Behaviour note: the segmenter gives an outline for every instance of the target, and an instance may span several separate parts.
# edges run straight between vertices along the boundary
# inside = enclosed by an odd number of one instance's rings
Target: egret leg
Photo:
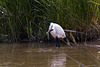
[[[59,49],[60,47],[60,43],[58,42],[60,42],[59,38],[57,38],[58,46]]]
[[[55,40],[56,44],[56,48],[58,46],[60,48],[59,38],[56,37]]]
[[[57,46],[57,38],[55,38],[56,48]]]

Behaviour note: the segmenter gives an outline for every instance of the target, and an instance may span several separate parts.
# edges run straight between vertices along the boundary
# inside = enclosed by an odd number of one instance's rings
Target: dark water
[[[31,44],[0,44],[0,67],[100,67],[100,42],[94,41],[96,42],[92,42],[86,43],[90,46],[64,46],[59,49],[55,49],[55,47],[53,46],[49,47],[44,45],[56,45],[54,44],[35,44],[37,43]]]

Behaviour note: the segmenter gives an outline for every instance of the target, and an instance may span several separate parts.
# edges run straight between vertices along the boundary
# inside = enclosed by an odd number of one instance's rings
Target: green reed
[[[98,18],[100,18],[99,13],[100,15],[100,8],[99,1],[97,0],[0,0],[0,32],[1,40],[0,38],[1,42],[4,35],[8,35],[9,40],[12,40],[10,41],[15,42],[21,40],[21,36],[27,36],[27,37],[30,41],[38,38],[40,39],[44,37],[46,35],[45,33],[48,29],[48,27],[51,21],[52,21],[59,24],[65,29],[69,29],[84,32],[88,32],[89,30],[87,29],[91,28],[95,28],[97,30],[96,26],[98,21]],[[25,34],[27,35],[24,35]]]

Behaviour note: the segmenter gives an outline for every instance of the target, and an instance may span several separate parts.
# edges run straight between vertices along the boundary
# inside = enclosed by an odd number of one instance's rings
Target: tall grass
[[[59,24],[65,29],[70,29],[83,32],[89,32],[91,31],[87,29],[94,28],[97,30],[96,25],[98,21],[98,18],[100,18],[99,13],[100,15],[100,8],[99,1],[97,0],[23,0],[0,0],[0,30],[1,42],[6,34],[7,35],[9,40],[13,41],[11,42],[16,42],[26,38],[28,38],[30,41],[43,38],[45,35],[45,33],[48,29],[48,27],[51,21],[55,22]]]

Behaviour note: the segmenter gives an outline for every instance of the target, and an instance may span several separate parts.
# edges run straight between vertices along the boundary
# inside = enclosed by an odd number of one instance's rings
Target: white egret
[[[48,32],[46,32],[47,35],[50,31],[50,34],[54,37],[56,44],[56,48],[58,43],[58,47],[60,47],[59,40],[59,39],[63,38],[61,39],[65,38],[66,40],[66,36],[64,31],[62,27],[59,25],[55,23],[52,23],[51,21]]]

